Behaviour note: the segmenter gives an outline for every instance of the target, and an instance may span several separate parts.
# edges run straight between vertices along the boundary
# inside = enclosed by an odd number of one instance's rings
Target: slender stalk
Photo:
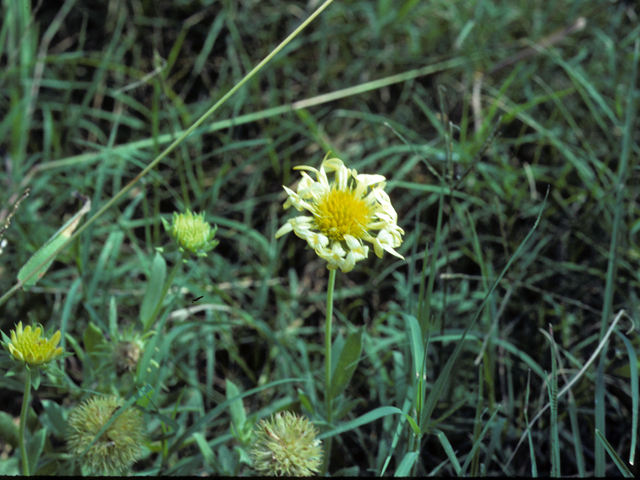
[[[335,284],[336,270],[331,270],[329,276],[327,291],[327,302],[325,328],[325,367],[326,389],[327,415],[327,422],[331,423],[332,419],[331,398],[330,390],[331,384],[331,348],[332,344],[331,340],[332,330],[333,293]]]
[[[337,270],[330,270],[327,289],[327,302],[325,328],[325,393],[327,414],[326,416],[328,425],[332,423],[332,406],[331,383],[332,377],[331,373],[332,323],[333,297],[336,274]],[[325,441],[324,450],[324,456],[320,476],[324,476],[327,473],[332,442],[332,438],[330,437]]]
[[[23,476],[29,476],[30,474],[27,454],[25,442],[25,434],[27,419],[28,408],[30,401],[31,377],[31,372],[29,369],[25,369],[26,374],[25,377],[25,386],[21,411],[19,434],[19,442],[22,464],[22,472]]]

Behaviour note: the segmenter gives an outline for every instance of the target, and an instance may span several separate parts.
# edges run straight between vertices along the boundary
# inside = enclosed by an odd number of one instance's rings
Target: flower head
[[[400,246],[404,232],[397,224],[397,214],[390,202],[389,196],[384,192],[385,177],[381,175],[367,175],[359,174],[353,169],[346,168],[341,160],[326,156],[319,171],[309,166],[296,167],[301,173],[303,177],[298,186],[297,193],[286,187],[283,187],[289,196],[284,205],[285,210],[293,205],[298,211],[308,211],[312,216],[299,216],[289,220],[276,232],[276,238],[292,231],[299,237],[307,241],[308,245],[314,249],[317,255],[328,262],[327,267],[332,270],[339,268],[344,272],[352,271],[356,262],[365,259],[368,255],[369,247],[364,244],[365,241],[371,243],[377,256],[381,258],[384,250],[397,257],[404,258],[394,250]],[[335,172],[334,182],[329,182],[327,172]],[[315,172],[317,180],[313,180],[305,171]]]
[[[50,338],[43,337],[43,328],[40,326],[33,328],[29,325],[23,329],[22,322],[19,322],[15,329],[11,331],[10,338],[10,342],[3,342],[3,345],[16,360],[30,367],[39,367],[47,364],[64,354],[64,349],[57,346],[61,338],[61,333],[58,329]]]
[[[275,476],[310,476],[318,472],[322,459],[322,449],[320,440],[315,439],[318,431],[307,418],[297,416],[288,412],[279,412],[268,421],[262,419],[256,431],[257,438],[250,452],[254,462],[253,468],[264,475]]]
[[[139,457],[142,451],[141,447],[144,437],[144,425],[141,413],[133,407],[122,411],[106,431],[101,435],[84,456],[80,457],[94,439],[97,434],[123,404],[122,400],[112,396],[95,396],[77,407],[70,413],[68,423],[70,430],[68,445],[70,453],[79,457],[82,466],[86,468],[94,475],[120,475],[126,472]]]
[[[188,209],[187,212],[182,214],[174,213],[171,225],[164,219],[162,219],[165,228],[174,240],[178,244],[181,251],[187,250],[199,256],[206,257],[206,253],[216,247],[219,242],[214,239],[217,229],[217,227],[212,228],[210,224],[204,220],[204,212],[198,215],[192,214]]]

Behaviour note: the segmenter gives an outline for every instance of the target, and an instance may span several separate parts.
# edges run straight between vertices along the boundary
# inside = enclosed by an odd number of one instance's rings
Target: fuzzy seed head
[[[142,351],[140,345],[135,341],[125,341],[127,340],[117,343],[112,352],[112,361],[115,367],[117,374],[121,375],[127,372],[135,371]]]
[[[144,438],[144,425],[142,415],[136,408],[128,408],[119,415],[113,423],[89,449],[87,453],[79,459],[81,465],[94,475],[122,475],[129,469],[142,453],[142,445]],[[68,424],[70,432],[68,439],[69,452],[78,457],[83,453],[101,429],[121,407],[123,401],[113,396],[95,396],[75,408],[69,416]]]
[[[320,440],[316,439],[318,431],[307,418],[297,416],[288,412],[279,412],[268,421],[262,420],[255,431],[256,439],[249,453],[253,459],[253,466],[260,474],[270,476],[311,476],[318,472],[322,459],[322,448]]]

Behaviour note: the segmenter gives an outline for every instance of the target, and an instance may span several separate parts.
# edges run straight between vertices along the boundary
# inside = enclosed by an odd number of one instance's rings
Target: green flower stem
[[[330,270],[327,289],[327,302],[325,328],[325,381],[326,389],[325,393],[327,414],[326,413],[327,423],[331,424],[332,420],[332,407],[331,384],[332,376],[331,374],[332,326],[333,297],[336,274],[337,270]],[[324,476],[328,469],[332,438],[330,437],[325,440],[323,461],[320,476]]]
[[[27,367],[25,370],[25,386],[21,411],[19,434],[19,442],[22,464],[22,472],[23,476],[30,476],[26,446],[25,443],[25,433],[27,421],[28,408],[30,401],[31,379],[31,372]]]
[[[162,300],[158,302],[157,306],[147,325],[144,325],[144,329],[143,334],[148,332],[151,328],[161,309],[165,298],[181,265],[183,264],[183,260],[187,259],[191,255],[186,251],[181,253],[180,257],[176,261],[166,282],[161,296]]]

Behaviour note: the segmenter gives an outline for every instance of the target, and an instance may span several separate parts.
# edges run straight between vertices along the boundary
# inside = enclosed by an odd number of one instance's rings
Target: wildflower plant
[[[362,343],[362,329],[351,334],[347,340],[351,348],[342,350],[335,372],[342,371],[337,382],[333,379],[331,332],[333,305],[333,294],[337,269],[347,272],[353,270],[355,263],[368,257],[369,248],[364,242],[372,243],[377,256],[382,257],[384,250],[398,258],[403,258],[395,249],[401,245],[404,232],[397,224],[397,214],[384,190],[385,176],[358,174],[355,169],[348,169],[339,158],[330,158],[329,152],[323,161],[319,170],[308,166],[295,167],[302,171],[302,177],[296,192],[284,186],[288,197],[284,205],[285,210],[293,205],[298,211],[308,211],[311,216],[299,216],[289,220],[276,232],[276,239],[292,231],[299,237],[307,241],[319,257],[327,261],[327,267],[330,271],[327,290],[327,303],[325,327],[325,385],[326,419],[329,424],[333,419],[333,399],[345,388],[354,372],[361,353]],[[326,447],[327,453],[322,464],[321,475],[327,473],[331,441],[329,437]],[[315,172],[315,182],[305,171]],[[334,173],[334,180],[330,182],[326,173]],[[344,355],[348,351],[352,353]]]
[[[295,415],[289,412],[278,412],[270,420],[261,420],[255,431],[255,439],[249,453],[253,460],[253,468],[261,474],[271,476],[311,476],[318,473],[323,455],[321,441],[316,438],[318,432],[315,427],[307,418]]]
[[[13,375],[24,366],[24,392],[22,402],[19,431],[19,441],[22,465],[22,472],[25,477],[29,475],[29,464],[25,439],[26,426],[32,385],[36,390],[40,383],[39,369],[45,369],[54,374],[61,374],[57,368],[52,367],[51,363],[57,359],[65,356],[64,348],[58,346],[62,335],[59,330],[54,333],[43,334],[43,328],[40,324],[34,327],[28,325],[24,329],[20,321],[15,329],[10,332],[10,339],[2,332],[2,347],[9,352],[13,360],[18,363],[17,369],[12,369],[4,375],[9,376]]]

